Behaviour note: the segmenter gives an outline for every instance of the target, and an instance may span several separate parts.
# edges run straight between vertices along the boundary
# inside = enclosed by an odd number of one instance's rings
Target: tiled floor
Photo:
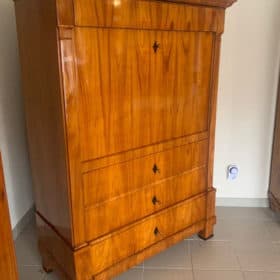
[[[269,209],[261,208],[217,208],[218,223],[215,230],[215,234],[214,238],[206,242],[200,240],[195,236],[146,261],[142,264],[126,273],[116,278],[116,280],[280,280],[280,218],[275,216]],[[16,241],[16,249],[20,274],[20,280],[58,280],[58,278],[54,273],[47,275],[42,271],[40,264],[40,258],[36,246],[36,234],[34,225],[32,222],[19,237]]]

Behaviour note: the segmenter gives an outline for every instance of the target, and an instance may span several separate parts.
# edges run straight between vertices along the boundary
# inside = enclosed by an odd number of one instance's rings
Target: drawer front
[[[131,0],[108,0],[104,1],[96,0],[75,0],[75,21],[77,26],[108,27],[126,28],[147,29],[177,30],[208,31],[222,31],[224,16],[224,11],[220,9],[211,8],[186,5],[182,5],[166,3],[168,1],[153,1]]]
[[[206,191],[207,181],[207,169],[206,167],[187,172],[155,184],[139,189],[136,191],[105,202],[86,209],[86,233],[88,241],[95,239],[112,231],[150,215],[186,199]]]
[[[118,262],[150,246],[155,243],[184,229],[204,219],[205,219],[206,209],[206,196],[199,196],[201,197],[184,202],[148,218],[128,228],[116,233],[101,241],[91,244],[89,263],[93,268],[94,274],[98,273]]]
[[[94,204],[103,202],[113,198],[138,189],[164,179],[175,176],[192,169],[204,166],[206,165],[208,157],[208,140],[198,142],[189,144],[144,157],[99,169],[83,174],[84,199],[85,207],[93,206]]]
[[[75,32],[77,69],[80,89],[77,93],[79,126],[77,133],[80,142],[81,158],[83,162],[112,155],[158,143],[206,131],[208,130],[209,110],[209,98],[211,74],[213,38],[213,33],[207,32],[174,32],[119,29],[85,28],[76,28]]]

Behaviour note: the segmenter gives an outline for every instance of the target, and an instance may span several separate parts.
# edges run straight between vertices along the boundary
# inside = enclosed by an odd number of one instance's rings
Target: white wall
[[[31,180],[26,141],[23,108],[20,90],[20,77],[16,30],[14,10],[14,3],[10,0],[0,0],[0,149],[2,152],[6,184],[12,225],[13,228],[27,211],[32,207],[33,203],[31,187]]]
[[[214,183],[218,190],[218,197],[253,198],[263,198],[267,197],[272,142],[273,136],[274,116],[278,77],[278,67],[280,59],[280,0],[239,0],[237,4],[227,10],[225,33],[223,38],[218,105]],[[240,167],[240,176],[236,181],[230,182],[226,180],[226,166],[231,163],[237,163]]]

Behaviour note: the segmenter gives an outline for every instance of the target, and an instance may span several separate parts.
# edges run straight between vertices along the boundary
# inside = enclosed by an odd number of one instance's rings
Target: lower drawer
[[[168,209],[164,210],[137,223],[94,242],[89,245],[90,247],[87,257],[87,265],[91,266],[91,270],[95,275],[124,259],[180,231],[196,223],[205,219],[206,211],[206,195],[200,195],[192,199],[187,200]]]
[[[86,237],[88,241],[93,240],[112,231],[122,227],[168,207],[186,199],[206,191],[207,180],[207,168],[203,167],[179,175],[134,191],[102,203],[86,208]]]

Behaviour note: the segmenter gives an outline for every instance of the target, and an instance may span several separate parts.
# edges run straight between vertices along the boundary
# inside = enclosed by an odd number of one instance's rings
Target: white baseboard
[[[269,203],[268,198],[219,198],[219,196],[216,200],[216,204],[217,206],[230,207],[260,207],[265,208],[269,207]]]

